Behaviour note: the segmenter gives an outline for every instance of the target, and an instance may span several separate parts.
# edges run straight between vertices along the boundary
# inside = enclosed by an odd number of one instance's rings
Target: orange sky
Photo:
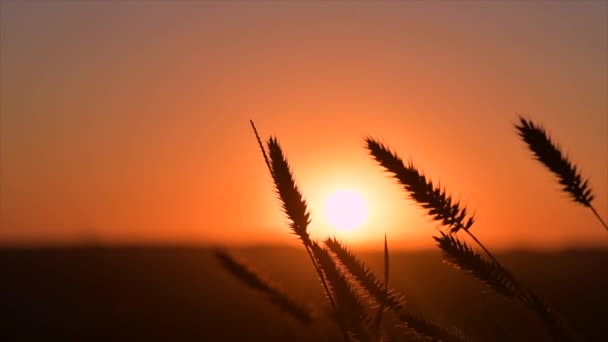
[[[604,2],[458,2],[331,3],[167,2],[7,2],[1,2],[0,41],[1,179],[0,244],[40,242],[280,243],[292,241],[248,121],[254,118],[263,136],[278,135],[312,211],[311,233],[316,237],[334,233],[361,247],[379,246],[386,231],[392,247],[415,248],[431,245],[435,226],[365,153],[362,137],[369,135],[382,139],[404,157],[408,157],[478,213],[474,231],[492,248],[574,246],[584,244],[608,245],[608,237],[590,211],[570,202],[550,174],[535,161],[513,131],[517,112],[543,123],[591,182],[600,214],[608,219],[608,4]],[[350,234],[329,229],[322,216],[323,201],[331,191],[343,187],[359,190],[370,204],[368,223]]]

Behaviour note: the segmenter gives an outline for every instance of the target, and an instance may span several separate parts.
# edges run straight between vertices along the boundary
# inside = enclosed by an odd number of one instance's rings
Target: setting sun
[[[346,189],[342,189],[334,192],[330,195],[325,204],[324,211],[325,216],[330,225],[339,230],[344,231],[349,231],[360,227],[364,222],[368,215],[368,208],[367,204],[361,195],[354,191]]]

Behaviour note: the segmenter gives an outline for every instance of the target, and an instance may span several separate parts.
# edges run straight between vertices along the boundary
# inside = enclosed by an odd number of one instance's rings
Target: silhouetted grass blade
[[[280,290],[270,282],[257,273],[250,267],[243,263],[238,261],[226,251],[215,251],[215,256],[219,261],[222,267],[238,279],[247,286],[266,295],[270,302],[276,305],[295,319],[300,322],[307,324],[312,323],[312,316],[310,311],[304,306],[296,302]]]
[[[379,340],[381,337],[381,325],[385,309],[389,294],[388,282],[389,280],[389,258],[387,237],[385,232],[384,239],[384,259],[383,257],[384,265],[384,288],[383,297],[379,307],[375,321],[376,336]]]
[[[342,244],[336,238],[326,238],[325,244],[341,263],[348,272],[369,295],[377,303],[383,304],[389,309],[396,314],[395,315],[410,331],[424,340],[437,341],[456,341],[460,342],[466,340],[460,331],[444,329],[428,321],[420,316],[412,314],[405,309],[405,301],[402,295],[393,290],[388,290],[386,283],[381,283],[367,267]],[[388,260],[385,266],[385,279],[388,279]],[[388,248],[385,244],[385,254],[388,254]]]
[[[371,297],[375,302],[379,304],[383,302],[385,297],[385,285],[376,278],[372,271],[368,268],[350,251],[335,238],[328,238],[323,242],[336,257],[350,274]],[[386,304],[389,308],[399,311],[403,306],[404,302],[402,298],[397,292],[389,291],[388,296],[386,296]]]
[[[372,339],[367,327],[369,319],[364,307],[357,294],[349,283],[346,277],[342,272],[329,253],[328,249],[322,247],[317,243],[312,241],[312,250],[324,274],[332,294],[335,301],[337,318],[346,327],[346,331],[351,334],[359,341],[371,341]]]

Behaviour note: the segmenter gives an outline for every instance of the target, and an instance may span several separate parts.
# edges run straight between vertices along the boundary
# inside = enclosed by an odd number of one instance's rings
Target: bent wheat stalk
[[[345,319],[341,317],[335,298],[336,293],[331,291],[328,276],[331,272],[332,266],[323,255],[318,255],[314,253],[323,253],[322,249],[318,248],[316,243],[311,240],[307,230],[310,220],[310,214],[307,208],[307,204],[295,181],[288,162],[284,155],[277,139],[273,137],[269,138],[267,143],[268,153],[266,151],[255,126],[254,121],[249,120],[269,171],[274,183],[276,191],[280,200],[282,209],[290,221],[290,227],[293,233],[300,239],[304,246],[324,289],[345,340],[350,342],[351,338]]]
[[[352,337],[357,341],[372,341],[371,336],[366,326],[369,321],[369,318],[362,303],[344,274],[329,253],[328,249],[321,247],[317,242],[312,242],[312,249],[313,253],[316,257],[326,279],[336,304],[336,318],[341,322],[350,337]]]
[[[244,263],[239,261],[227,252],[222,250],[218,250],[213,253],[223,268],[246,285],[251,288],[265,294],[270,301],[296,320],[305,324],[309,324],[313,321],[311,312],[304,306],[298,303],[280,290],[277,286],[273,285],[269,280],[265,279],[250,267]]]
[[[328,238],[323,242],[336,257],[352,277],[369,295],[372,300],[380,305],[384,304],[386,308],[392,311],[400,322],[404,324],[413,333],[425,340],[432,341],[457,342],[468,341],[458,329],[445,329],[417,315],[412,314],[405,309],[405,300],[403,296],[396,291],[388,288],[387,283],[387,276],[384,283],[380,282],[366,265],[361,261],[343,244],[334,238]],[[389,249],[385,244],[385,253]],[[386,267],[389,263],[385,263],[385,272],[387,272]]]
[[[575,340],[563,326],[555,323],[560,321],[547,306],[543,306],[537,296],[529,289],[521,285],[502,265],[471,231],[474,220],[473,216],[468,216],[466,208],[458,202],[453,201],[444,189],[435,185],[410,162],[406,165],[399,156],[384,145],[369,137],[366,139],[366,146],[372,157],[404,187],[410,198],[427,211],[430,216],[447,228],[449,233],[440,232],[441,236],[434,238],[443,252],[448,261],[462,269],[471,272],[477,279],[486,284],[499,293],[519,301],[534,312],[540,317],[549,333],[555,341],[571,341]],[[465,231],[477,244],[491,260],[491,262],[485,260],[462,241],[454,235],[461,230]]]
[[[411,160],[406,165],[398,155],[383,144],[372,138],[369,137],[365,139],[367,148],[371,156],[404,187],[410,198],[427,211],[427,212],[434,220],[439,221],[453,233],[464,230],[497,265],[501,265],[492,254],[469,229],[474,224],[474,215],[469,215],[466,208],[458,201],[454,201],[440,185],[436,185],[417,169]]]
[[[576,166],[563,154],[561,150],[551,139],[545,130],[542,126],[520,116],[519,117],[519,124],[514,124],[518,134],[527,145],[529,149],[533,154],[535,159],[541,163],[557,177],[558,181],[562,186],[562,191],[566,192],[573,201],[589,208],[600,222],[606,231],[608,231],[608,225],[599,214],[592,204],[594,196],[589,185],[589,181],[583,178]]]

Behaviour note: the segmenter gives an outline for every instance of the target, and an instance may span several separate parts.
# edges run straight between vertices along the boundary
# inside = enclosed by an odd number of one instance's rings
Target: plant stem
[[[476,237],[473,233],[471,233],[469,229],[463,229],[477,244],[488,256],[497,266],[504,270],[502,266],[492,254]]]
[[[463,229],[478,245],[488,256],[494,263],[498,267],[506,274],[509,275],[514,284],[515,284],[526,302],[524,303],[530,307],[540,317],[552,338],[556,341],[574,341],[561,326],[557,322],[559,321],[558,317],[549,311],[532,290],[529,289],[523,286],[506,270],[480,241],[476,237],[476,236],[467,229]]]
[[[389,270],[389,257],[388,252],[387,237],[385,232],[384,241],[384,291],[382,300],[380,304],[375,322],[376,336],[378,341],[381,341],[381,324],[386,304],[388,297],[388,292]]]
[[[324,276],[314,256],[313,247],[310,239],[307,235],[302,241],[314,267],[321,281],[327,296],[330,302],[337,319],[339,319],[338,314],[337,308],[330,291]],[[253,120],[250,120],[250,124],[254,132],[257,141],[260,148],[262,152],[265,163],[273,179],[276,184],[275,174],[274,172],[267,154],[254,123]],[[346,342],[350,342],[350,338],[342,322],[338,320],[338,324]]]
[[[339,316],[337,308],[334,300],[332,296],[331,292],[319,265],[316,260],[312,246],[312,242],[308,239],[309,240],[303,241],[305,248],[322,283],[323,287],[330,302],[334,313],[335,313],[338,324],[343,335],[345,341],[350,342],[351,340],[345,327],[342,321]]]
[[[608,231],[608,225],[602,218],[593,206],[590,205],[589,207],[592,211],[596,217],[607,231]]]

